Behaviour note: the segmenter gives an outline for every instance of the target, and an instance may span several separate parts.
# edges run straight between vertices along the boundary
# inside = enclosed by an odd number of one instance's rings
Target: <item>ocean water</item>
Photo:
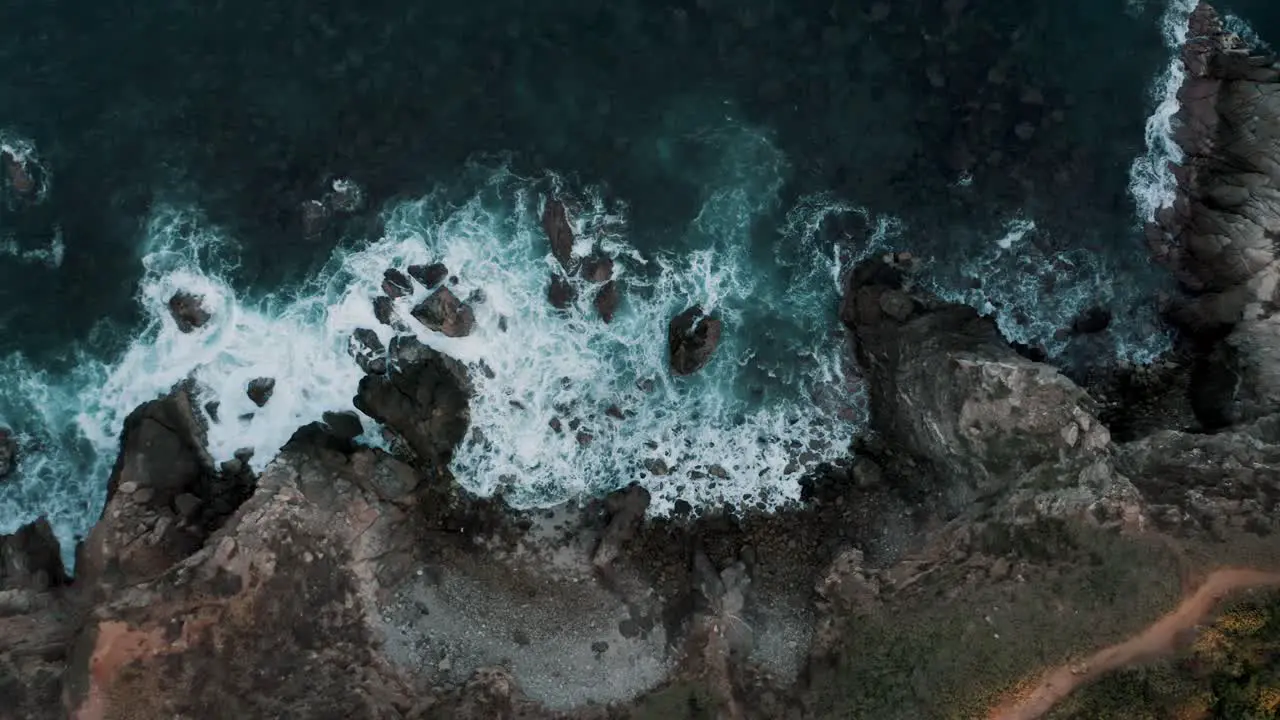
[[[434,8],[380,2],[321,10],[297,2],[180,4],[140,11],[124,4],[10,3],[0,13],[0,151],[20,161],[31,182],[0,173],[0,424],[14,429],[21,446],[16,475],[0,483],[0,532],[45,513],[66,541],[84,534],[98,516],[124,415],[187,377],[220,406],[209,439],[217,459],[249,446],[261,467],[298,426],[350,405],[360,375],[346,348],[353,329],[377,326],[369,303],[387,267],[442,260],[458,278],[458,294],[482,296],[473,335],[451,340],[408,321],[421,340],[468,364],[476,381],[472,430],[453,463],[467,488],[534,507],[642,481],[655,493],[654,509],[774,506],[796,497],[804,474],[841,456],[866,423],[863,387],[835,314],[842,271],[868,254],[907,249],[920,258],[934,291],[992,315],[1008,339],[1038,348],[1064,366],[1151,361],[1171,340],[1155,316],[1155,297],[1170,281],[1146,259],[1139,226],[1170,198],[1170,129],[1186,0],[968,4],[957,0],[851,4],[701,1],[688,2],[485,3]],[[577,308],[554,313],[544,297],[553,262],[540,227],[541,206],[551,195],[567,199],[581,255],[597,246],[615,256],[624,302],[612,324],[597,319],[584,285]],[[690,379],[666,372],[665,322],[694,303],[724,318],[724,339],[710,366]],[[363,189],[362,206],[319,232],[304,225],[302,207],[348,181]],[[178,288],[203,295],[214,319],[198,333],[179,333],[164,304]],[[1259,1],[1229,4],[1233,28],[1264,41],[1280,32],[1280,12]],[[1105,333],[1081,339],[1063,331],[1091,308],[1106,308],[1114,318]],[[262,409],[249,403],[244,385],[262,376],[277,378],[275,397]]]

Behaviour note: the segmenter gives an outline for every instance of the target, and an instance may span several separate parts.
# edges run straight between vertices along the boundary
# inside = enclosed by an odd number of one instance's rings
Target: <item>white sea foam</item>
[[[1162,33],[1170,58],[1162,73],[1155,80],[1151,93],[1154,110],[1147,120],[1144,133],[1146,152],[1134,160],[1130,170],[1129,192],[1135,201],[1139,222],[1151,221],[1159,210],[1172,204],[1176,194],[1176,182],[1168,164],[1182,162],[1184,155],[1174,139],[1174,118],[1180,107],[1177,94],[1185,78],[1185,71],[1182,64],[1181,50],[1187,39],[1189,18],[1198,0],[1169,0],[1160,21]]]
[[[1223,25],[1225,30],[1238,36],[1252,48],[1263,51],[1271,52],[1271,47],[1243,17],[1232,13],[1228,13],[1223,16]]]
[[[1153,305],[1141,286],[1115,282],[1125,274],[1111,265],[1105,256],[1082,248],[1052,250],[1047,242],[1034,242],[1039,230],[1032,218],[1016,216],[1006,220],[998,236],[983,250],[970,254],[954,268],[931,262],[927,268],[926,283],[936,295],[948,301],[966,304],[993,318],[1005,339],[1044,350],[1049,357],[1059,357],[1071,345],[1071,336],[1064,332],[1085,311],[1098,307],[1111,308],[1116,320],[1111,328],[1109,354],[1122,363],[1149,364],[1170,346],[1168,331],[1162,328]],[[1104,358],[1092,357],[1094,363],[1104,362]]]
[[[351,331],[367,326],[389,343],[392,330],[375,322],[371,304],[387,268],[442,260],[459,280],[453,291],[465,299],[478,291],[476,331],[466,338],[447,338],[407,320],[422,341],[466,363],[473,377],[472,432],[459,450],[452,469],[465,486],[481,495],[501,491],[517,506],[544,505],[640,480],[654,492],[654,512],[668,512],[682,499],[696,508],[722,504],[770,506],[797,497],[803,472],[842,455],[866,416],[835,314],[840,263],[877,248],[897,226],[870,218],[871,241],[837,246],[822,239],[823,218],[861,209],[822,195],[804,199],[789,215],[770,253],[751,254],[750,228],[778,203],[780,155],[754,131],[743,129],[707,139],[725,152],[718,184],[709,184],[699,214],[690,221],[679,251],[642,252],[630,242],[626,206],[606,203],[599,189],[569,187],[554,176],[528,180],[498,166],[468,201],[452,203],[444,190],[387,211],[385,237],[337,253],[312,281],[293,289],[254,297],[229,282],[237,263],[235,243],[191,209],[161,208],[149,222],[138,298],[147,321],[130,348],[108,365],[84,355],[65,376],[42,372],[16,354],[1,364],[0,421],[17,428],[23,447],[17,480],[0,485],[0,532],[45,513],[68,549],[95,521],[125,415],[187,378],[195,379],[202,400],[217,402],[217,421],[209,424],[209,447],[216,460],[230,459],[239,448],[253,448],[255,468],[265,466],[295,429],[328,411],[350,410],[361,373],[346,352]],[[580,296],[570,312],[556,312],[546,301],[547,280],[556,267],[540,224],[542,204],[550,194],[569,198],[579,255],[596,246],[617,258],[616,277],[624,289],[622,306],[612,324],[599,320],[591,303],[594,286],[574,277]],[[723,317],[725,338],[708,367],[691,378],[672,378],[667,367],[666,328],[669,318],[694,303]],[[196,332],[182,334],[167,310],[167,300],[179,289],[201,296],[213,319]],[[264,408],[254,407],[244,390],[257,376],[275,378],[274,395]],[[427,291],[419,286],[413,296],[396,301],[403,316]],[[612,405],[624,412],[621,421],[605,413]]]

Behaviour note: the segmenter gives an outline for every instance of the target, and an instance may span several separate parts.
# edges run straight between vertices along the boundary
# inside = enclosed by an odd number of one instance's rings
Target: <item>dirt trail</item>
[[[1082,662],[1069,663],[1048,673],[1038,685],[997,707],[988,716],[989,720],[1034,720],[1043,716],[1056,704],[1076,689],[1115,669],[1148,662],[1173,653],[1179,649],[1179,638],[1206,619],[1226,596],[1236,591],[1261,587],[1280,587],[1280,574],[1248,569],[1220,569],[1210,574],[1200,586],[1184,598],[1178,607],[1129,640],[1103,649]]]

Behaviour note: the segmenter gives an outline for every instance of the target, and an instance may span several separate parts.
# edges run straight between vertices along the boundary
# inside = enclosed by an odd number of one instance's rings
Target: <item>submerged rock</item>
[[[300,207],[300,213],[302,228],[304,235],[311,237],[318,235],[328,229],[331,216],[330,208],[320,200],[305,200]]]
[[[203,306],[203,297],[184,291],[178,291],[167,301],[168,308],[180,331],[184,333],[189,333],[206,325],[211,318],[209,311]]]
[[[593,304],[599,315],[606,323],[611,322],[620,305],[621,299],[619,286],[617,280],[609,280],[596,293]]]
[[[553,256],[567,272],[572,272],[572,252],[574,244],[574,235],[572,227],[567,217],[566,210],[562,202],[556,199],[548,198],[545,204],[542,219],[542,226],[550,244]]]
[[[557,309],[564,310],[572,306],[577,297],[577,291],[567,278],[559,274],[553,274],[547,292],[548,302]]]
[[[265,377],[259,377],[250,381],[246,389],[246,394],[253,403],[259,407],[264,407],[271,398],[273,394],[276,383],[275,378]]]
[[[18,451],[17,444],[10,429],[0,427],[0,480],[6,478],[13,470],[16,464],[17,453]]]
[[[707,316],[700,306],[695,305],[677,315],[669,322],[668,337],[671,370],[673,374],[682,376],[696,373],[708,364],[720,340],[722,329],[722,321],[714,315]]]
[[[595,283],[603,283],[613,279],[614,263],[613,258],[601,253],[597,253],[585,259],[581,267],[581,277],[585,280]]]
[[[475,324],[474,312],[468,304],[462,302],[448,287],[441,287],[412,309],[412,315],[428,328],[450,337],[463,337],[470,334]]]
[[[442,262],[428,265],[412,265],[407,268],[407,274],[425,287],[430,290],[442,285],[449,276],[449,270]]]

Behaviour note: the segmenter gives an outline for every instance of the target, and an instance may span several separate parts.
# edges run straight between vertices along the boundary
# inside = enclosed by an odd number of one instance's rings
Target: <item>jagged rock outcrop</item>
[[[466,434],[469,418],[466,370],[459,363],[424,345],[411,336],[394,338],[389,351],[392,360],[390,372],[384,376],[367,376],[362,379],[354,403],[359,410],[398,434],[424,463],[447,464],[454,448]]]
[[[312,441],[322,436],[303,432],[261,478],[257,490],[216,537],[166,573],[128,586],[96,608],[78,640],[64,679],[63,703],[74,717],[115,717],[127,712],[130,718],[207,717],[326,717],[381,718],[402,717],[412,709],[412,690],[379,653],[374,608],[384,583],[393,583],[417,567],[415,535],[410,524],[414,471],[379,451],[361,450],[348,454]],[[395,482],[370,485],[376,477],[400,478]]]
[[[189,333],[206,325],[211,318],[211,313],[205,308],[202,297],[185,291],[180,291],[171,296],[168,302],[168,308],[180,331],[184,333]]]
[[[707,315],[701,307],[695,305],[675,316],[668,324],[668,345],[670,366],[673,374],[680,376],[690,375],[704,368],[709,362],[719,344],[722,331],[722,321],[715,314]]]
[[[1182,54],[1186,77],[1178,96],[1180,102],[1175,139],[1186,156],[1173,170],[1177,181],[1177,200],[1147,230],[1155,256],[1170,267],[1190,296],[1173,307],[1173,318],[1194,333],[1219,344],[1202,362],[1197,383],[1196,410],[1208,426],[1223,426],[1262,417],[1280,409],[1280,281],[1276,242],[1280,235],[1280,66],[1274,56],[1250,48],[1236,35],[1226,32],[1217,11],[1202,2],[1191,15],[1188,39]]]
[[[141,405],[125,421],[120,454],[107,486],[107,504],[100,519],[77,552],[77,584],[100,593],[155,577],[195,551],[252,492],[253,476],[245,473],[221,473],[205,449],[204,429],[195,413],[189,392],[182,388],[167,397]]]
[[[542,226],[550,244],[553,257],[559,262],[566,272],[573,272],[573,262],[572,253],[575,240],[574,233],[563,202],[554,198],[548,198],[545,202],[542,218]]]
[[[449,269],[442,263],[435,263],[427,265],[412,265],[407,268],[407,274],[429,290],[432,290],[444,283],[449,276]]]
[[[253,403],[260,408],[265,406],[273,396],[276,385],[276,379],[268,377],[260,377],[254,379],[249,382],[246,388],[246,394]]]
[[[858,357],[868,376],[873,425],[891,442],[929,463],[950,492],[964,495],[966,489],[981,495],[1003,492],[1016,479],[1037,466],[1081,454],[1099,454],[1110,445],[1109,431],[1095,418],[1092,399],[1067,378],[1048,365],[1033,362],[1015,353],[999,334],[993,322],[965,306],[942,304],[910,290],[908,270],[877,260],[861,265],[848,275],[841,316],[856,337]]]

